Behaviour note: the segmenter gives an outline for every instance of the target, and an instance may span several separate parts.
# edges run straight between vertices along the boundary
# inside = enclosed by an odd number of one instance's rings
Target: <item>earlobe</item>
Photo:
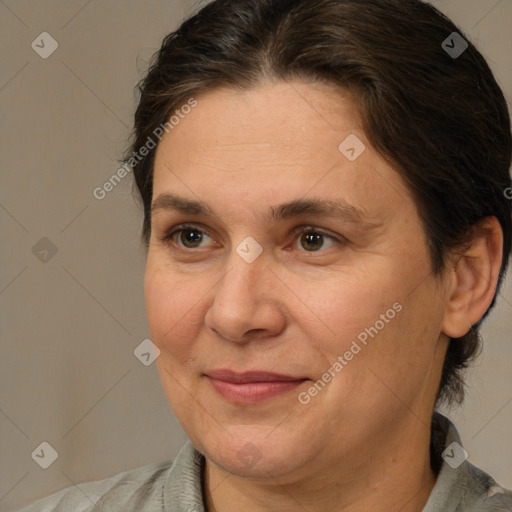
[[[495,294],[502,260],[503,242],[503,235],[501,227],[496,217],[487,217],[474,227],[471,246],[452,263],[448,270],[451,280],[447,296],[447,302],[442,327],[442,332],[452,338],[459,338],[465,335],[473,325],[477,323],[485,313],[490,305]]]

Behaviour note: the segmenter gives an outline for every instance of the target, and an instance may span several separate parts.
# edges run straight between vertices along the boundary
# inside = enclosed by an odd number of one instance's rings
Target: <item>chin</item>
[[[191,438],[196,448],[218,467],[237,476],[244,477],[261,478],[266,480],[270,477],[279,477],[292,471],[294,467],[306,464],[306,454],[304,450],[304,443],[295,443],[288,433],[282,437],[277,432],[267,428],[263,429],[252,426],[238,426],[225,431],[223,437],[212,439],[207,436],[197,441]],[[301,454],[303,461],[299,460],[298,454]]]

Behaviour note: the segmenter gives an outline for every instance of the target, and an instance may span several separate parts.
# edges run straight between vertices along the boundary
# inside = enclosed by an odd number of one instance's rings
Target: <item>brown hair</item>
[[[247,90],[263,82],[289,79],[320,80],[352,90],[358,99],[365,133],[376,150],[393,165],[408,185],[421,215],[435,275],[443,275],[447,252],[462,248],[470,239],[472,228],[486,216],[496,216],[503,230],[504,246],[498,289],[489,310],[493,307],[505,273],[511,248],[511,203],[503,192],[510,186],[511,140],[509,112],[503,94],[485,60],[460,29],[432,6],[418,0],[238,0],[214,0],[188,19],[175,31],[166,36],[145,77],[138,86],[140,98],[135,117],[133,142],[125,160],[133,167],[135,182],[144,206],[143,239],[149,244],[154,150],[137,160],[132,157],[170,118],[174,111],[193,97],[220,87]],[[478,352],[480,320],[465,336],[450,341],[438,393],[439,402],[462,402],[464,395],[463,371]],[[468,48],[459,56],[450,55],[441,45],[455,31],[468,42]]]

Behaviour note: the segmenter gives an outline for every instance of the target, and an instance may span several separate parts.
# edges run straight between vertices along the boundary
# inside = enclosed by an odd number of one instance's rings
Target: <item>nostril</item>
[[[248,336],[258,334],[266,331],[263,329],[251,329],[245,334]]]

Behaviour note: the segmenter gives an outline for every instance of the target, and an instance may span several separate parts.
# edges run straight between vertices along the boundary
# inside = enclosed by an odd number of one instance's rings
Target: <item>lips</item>
[[[208,371],[205,375],[215,391],[221,396],[231,402],[239,405],[246,404],[253,404],[270,399],[289,392],[295,389],[308,379],[301,377],[297,377],[263,371],[250,371],[239,373],[225,369]]]
[[[211,378],[231,383],[238,384],[261,382],[282,382],[301,381],[306,379],[303,377],[296,377],[262,371],[249,371],[241,373],[237,373],[226,369],[220,369],[218,370],[209,371],[206,375]]]

